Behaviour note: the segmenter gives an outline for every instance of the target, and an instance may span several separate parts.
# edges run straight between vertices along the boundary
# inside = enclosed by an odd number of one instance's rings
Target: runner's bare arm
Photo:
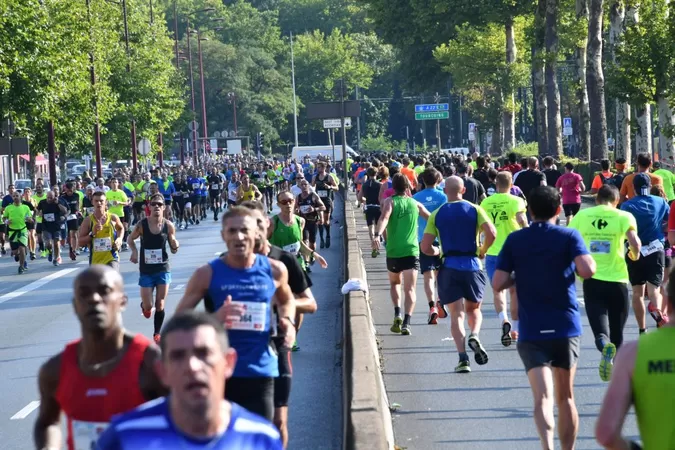
[[[176,308],[175,313],[178,313],[185,310],[194,309],[204,297],[207,292],[211,280],[212,272],[211,265],[205,264],[196,270],[189,280],[182,298]]]
[[[120,218],[116,214],[111,214],[111,222],[118,236],[115,242],[117,249],[121,248],[123,242],[124,230],[124,226]]]
[[[137,252],[137,248],[134,241],[142,236],[142,225],[140,221],[134,226],[134,227],[127,239],[127,243],[133,254]]]
[[[149,345],[144,354],[144,358],[140,368],[139,379],[139,386],[146,400],[152,400],[169,394],[168,390],[162,383],[157,375],[156,366],[157,362],[161,357],[161,351],[155,344]]]
[[[277,306],[278,316],[280,317],[279,328],[286,333],[285,340],[287,345],[291,346],[295,338],[295,325],[290,322],[296,316],[295,300],[288,284],[288,272],[285,266],[281,262],[274,260],[269,260],[272,270],[272,274],[275,281],[276,289],[273,300]]]
[[[267,239],[270,239],[274,232],[275,228],[275,220],[272,219],[274,218],[269,218],[268,221],[269,225],[267,231]],[[302,234],[302,229],[301,232]]]
[[[489,248],[493,243],[496,238],[496,228],[492,222],[484,222],[481,226],[481,230],[484,236],[483,244],[480,248],[479,253],[479,257],[483,258],[487,252]]]
[[[315,209],[318,211],[324,211],[327,209],[326,208],[323,202],[320,197],[316,194],[312,194],[314,198]]]
[[[428,211],[424,205],[418,202],[417,203],[418,211],[420,216],[422,216],[425,220],[428,219],[431,213]]]
[[[420,247],[423,253],[430,256],[440,256],[440,248],[433,245],[434,241],[436,240],[436,236],[432,234],[428,233],[424,233],[423,238],[420,244]]]
[[[295,296],[295,306],[296,312],[304,314],[312,314],[316,312],[318,308],[317,303],[310,288],[307,288],[306,290],[296,295]]]
[[[255,196],[256,200],[258,200],[262,199],[263,195],[262,194],[256,185],[253,185],[254,190],[255,192]]]
[[[89,234],[91,230],[91,220],[89,215],[83,221],[79,229],[78,238],[79,243],[83,246],[86,246],[91,243],[91,238]]]
[[[641,242],[639,238],[635,229],[631,229],[627,231],[626,235],[629,245],[629,257],[634,260],[636,260],[640,257]],[[668,235],[669,242],[675,242],[675,240],[670,240],[671,236],[671,232],[669,230]],[[671,237],[675,238],[675,236]]]
[[[525,212],[519,212],[517,213],[516,214],[516,219],[521,228],[525,228],[529,226]]]
[[[167,238],[170,248],[171,252],[175,254],[178,250],[180,246],[179,242],[176,238],[176,234],[175,225],[171,221],[167,221]]]
[[[391,198],[386,198],[382,203],[382,208],[380,220],[379,220],[375,229],[375,234],[381,234],[385,230],[393,209],[392,202]]]
[[[38,412],[38,416],[34,426],[33,436],[36,449],[61,449],[63,440],[61,428],[61,407],[55,397],[58,388],[61,362],[61,354],[53,357],[43,364],[39,371],[38,378],[40,397],[40,404]]]
[[[584,279],[588,279],[592,277],[596,270],[596,265],[595,261],[590,254],[580,255],[573,259],[576,267],[576,271],[577,275]]]
[[[596,423],[595,434],[597,442],[606,449],[629,449],[631,444],[620,435],[627,414],[632,404],[632,379],[637,353],[637,341],[624,343],[619,350],[614,361],[613,373]]]

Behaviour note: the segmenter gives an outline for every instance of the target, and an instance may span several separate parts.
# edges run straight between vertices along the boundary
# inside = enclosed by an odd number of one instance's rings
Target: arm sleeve
[[[570,235],[570,244],[571,260],[581,255],[590,254],[579,232],[575,229],[573,229]]]
[[[438,209],[429,216],[427,223],[424,230],[424,234],[430,234],[434,236],[438,237],[438,231],[435,225],[435,221]]]

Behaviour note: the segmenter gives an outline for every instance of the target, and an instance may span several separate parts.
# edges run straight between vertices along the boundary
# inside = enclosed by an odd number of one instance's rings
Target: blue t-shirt
[[[246,378],[269,377],[279,377],[277,355],[270,349],[271,317],[271,301],[276,291],[273,274],[269,260],[266,256],[256,255],[256,260],[252,267],[245,269],[235,269],[225,264],[221,258],[214,259],[209,264],[212,270],[212,275],[208,293],[213,302],[215,312],[222,306],[228,295],[235,301],[245,306],[246,312],[242,319],[228,327],[229,344],[237,351],[237,362],[233,376]]]
[[[224,433],[219,437],[206,440],[199,440],[181,433],[173,422],[169,408],[168,397],[163,397],[144,404],[126,413],[114,417],[111,423],[98,439],[95,449],[100,450],[130,450],[175,449],[182,448],[192,450],[206,449],[215,450],[256,450],[261,449],[282,450],[283,448],[279,433],[272,423],[259,416],[248,411],[236,403],[232,403],[230,423]]]
[[[620,209],[629,212],[635,217],[637,225],[637,233],[643,245],[647,245],[655,240],[664,241],[664,235],[662,225],[663,222],[668,220],[669,212],[669,207],[667,202],[663,198],[652,195],[644,196],[640,195],[628,200],[622,204]]]
[[[201,191],[202,181],[200,178],[192,177],[187,178],[187,183],[192,192],[194,196],[199,196]]]
[[[415,194],[413,198],[424,206],[431,213],[447,202],[447,196],[442,192],[434,188],[427,188]],[[418,241],[422,241],[427,220],[420,216],[418,218]]]
[[[167,181],[167,185],[165,188],[165,184],[163,180],[158,183],[158,189],[160,193],[164,196],[166,202],[172,199],[172,195],[176,192],[175,187],[173,183],[169,181]]]
[[[208,195],[208,188],[207,181],[205,177],[200,177],[199,179],[201,183],[201,187],[199,191],[199,195],[202,197],[207,197]]]
[[[577,230],[536,221],[529,227],[511,233],[507,238],[497,260],[497,269],[510,273],[515,272],[516,286],[518,297],[519,341],[531,341],[574,337],[582,335],[582,328],[578,302],[576,296],[574,259],[578,256],[589,254],[583,239]]]

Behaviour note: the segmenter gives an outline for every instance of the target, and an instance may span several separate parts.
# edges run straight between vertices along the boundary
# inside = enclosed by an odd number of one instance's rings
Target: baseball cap
[[[649,177],[646,173],[639,173],[634,175],[633,184],[635,191],[637,195],[649,195],[651,186],[651,181]]]

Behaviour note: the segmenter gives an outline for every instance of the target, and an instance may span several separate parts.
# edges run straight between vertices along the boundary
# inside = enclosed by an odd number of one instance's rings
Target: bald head
[[[89,267],[76,276],[74,282],[74,286],[76,287],[81,284],[97,280],[105,281],[104,285],[113,286],[122,290],[124,285],[122,277],[119,272],[108,266],[97,264]]]
[[[464,192],[464,182],[461,177],[455,176],[449,176],[445,181],[445,192],[449,200],[451,199],[461,198],[461,196]]]

